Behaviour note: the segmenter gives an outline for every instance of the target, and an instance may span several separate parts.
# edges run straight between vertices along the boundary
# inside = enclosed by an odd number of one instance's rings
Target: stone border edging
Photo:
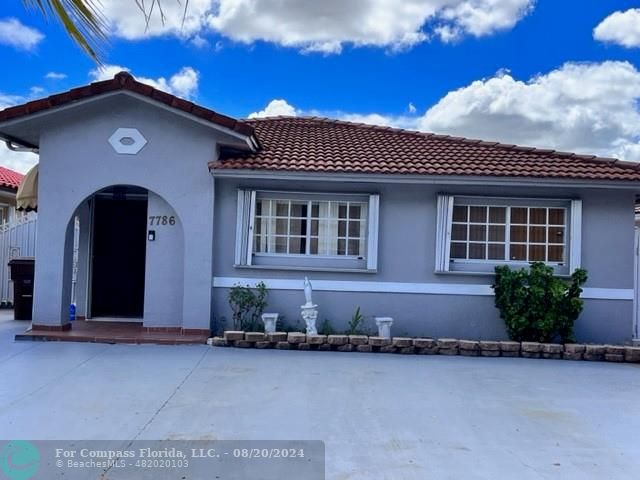
[[[223,337],[214,337],[209,340],[208,344],[219,347],[226,347],[291,350],[317,350],[322,351],[398,353],[403,354],[480,356],[487,357],[515,357],[640,363],[640,347],[609,345],[541,343],[533,342],[460,340],[451,338],[422,338],[394,337],[390,339],[382,337],[361,335],[308,335],[297,332],[278,332],[266,334],[259,332],[225,331]]]

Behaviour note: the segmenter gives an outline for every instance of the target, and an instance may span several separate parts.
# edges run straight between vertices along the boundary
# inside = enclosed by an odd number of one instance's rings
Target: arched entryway
[[[77,317],[96,321],[143,322],[145,327],[180,327],[182,322],[184,263],[184,234],[181,220],[171,205],[160,195],[143,187],[132,185],[113,185],[101,189],[82,201],[72,216],[67,229],[69,238],[74,229],[74,247],[70,249],[69,240],[65,251],[65,264],[71,280],[70,299],[63,298],[63,302],[75,305]]]

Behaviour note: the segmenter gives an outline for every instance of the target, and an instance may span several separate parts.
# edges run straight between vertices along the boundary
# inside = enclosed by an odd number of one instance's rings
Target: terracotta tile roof
[[[558,178],[640,181],[640,164],[612,159],[511,145],[361,124],[315,117],[273,117],[262,119],[244,120],[253,127],[261,147],[256,153],[245,154],[241,152],[223,151],[219,160],[210,163],[211,169],[244,169],[301,172],[319,172],[385,174]]]
[[[18,172],[9,169],[5,167],[0,166],[0,187],[6,187],[17,190],[24,177],[24,175]]]
[[[136,81],[133,76],[126,72],[120,72],[112,79],[96,82],[64,92],[16,106],[10,107],[0,111],[0,122],[15,119],[99,95],[120,90],[125,90],[145,96],[171,107],[232,130],[244,135],[251,136],[254,129],[246,123],[221,114],[170,94],[156,89],[146,84]]]

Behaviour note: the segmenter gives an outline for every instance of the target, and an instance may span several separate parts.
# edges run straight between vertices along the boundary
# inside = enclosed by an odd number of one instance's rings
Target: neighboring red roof
[[[6,187],[11,188],[17,190],[24,177],[24,175],[20,173],[1,166],[0,167],[0,187]]]
[[[113,91],[124,90],[136,93],[150,98],[171,107],[232,130],[244,135],[250,136],[254,133],[252,127],[245,123],[200,106],[137,81],[128,72],[120,72],[112,79],[96,82],[64,92],[16,106],[0,111],[0,122],[14,119],[43,111]]]
[[[640,181],[640,164],[612,159],[475,140],[313,117],[273,117],[244,121],[253,127],[261,147],[256,153],[223,151],[220,160],[209,163],[212,169],[243,169],[303,172],[472,176],[559,178]]]

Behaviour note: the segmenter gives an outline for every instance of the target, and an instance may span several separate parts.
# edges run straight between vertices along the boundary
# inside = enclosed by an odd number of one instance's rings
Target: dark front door
[[[147,199],[146,194],[130,194],[116,190],[112,193],[98,194],[94,199],[92,287],[91,308],[93,317],[123,317],[142,318],[144,307]]]

